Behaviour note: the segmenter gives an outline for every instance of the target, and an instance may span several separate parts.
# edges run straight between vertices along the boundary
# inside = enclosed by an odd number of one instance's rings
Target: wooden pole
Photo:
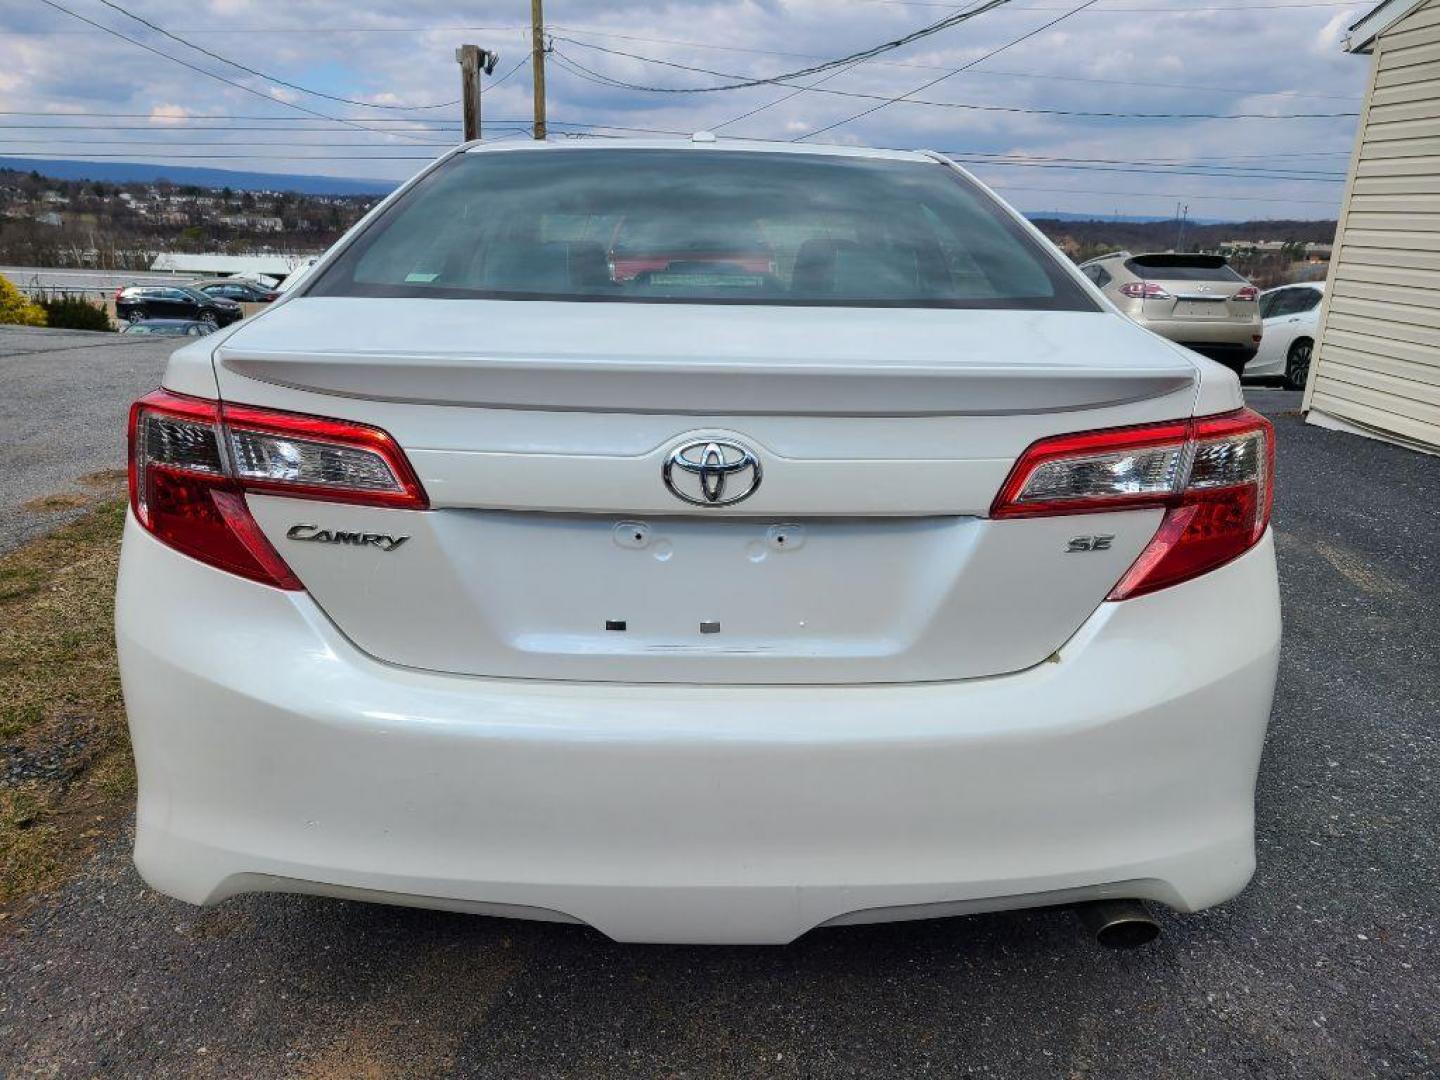
[[[533,113],[534,117],[533,136],[534,140],[545,140],[547,136],[546,122],[545,57],[543,10],[543,0],[531,0],[532,16],[532,55],[531,59],[533,86]]]
[[[455,57],[461,68],[462,82],[463,141],[472,141],[481,138],[480,48],[472,43],[456,48]]]

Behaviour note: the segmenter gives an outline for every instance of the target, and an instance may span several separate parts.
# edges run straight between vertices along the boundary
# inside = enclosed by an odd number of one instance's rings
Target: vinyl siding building
[[[1371,73],[1341,214],[1315,356],[1302,405],[1309,422],[1399,443],[1440,454],[1440,0],[1386,0],[1352,28],[1346,50],[1371,56]]]

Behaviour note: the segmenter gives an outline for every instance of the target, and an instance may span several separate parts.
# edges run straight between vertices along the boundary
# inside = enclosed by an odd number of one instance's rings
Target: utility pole
[[[531,0],[532,28],[532,50],[531,59],[533,86],[533,139],[544,141],[547,137],[546,119],[545,52],[543,8],[543,0]]]
[[[498,60],[498,54],[469,43],[456,48],[455,57],[461,68],[462,84],[463,142],[481,138],[481,74],[488,75],[492,73]]]
[[[1177,253],[1183,252],[1183,239],[1188,217],[1188,205],[1185,205],[1177,215],[1178,220],[1178,224],[1176,248]]]

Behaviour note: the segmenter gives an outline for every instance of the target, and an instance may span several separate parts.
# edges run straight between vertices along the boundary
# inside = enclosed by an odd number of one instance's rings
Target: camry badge
[[[692,505],[718,507],[734,505],[750,497],[759,487],[763,475],[759,458],[752,450],[738,443],[720,440],[699,440],[680,445],[669,454],[664,463],[662,473],[667,488],[678,498]]]
[[[301,523],[292,526],[288,529],[286,535],[288,539],[299,541],[367,547],[373,547],[385,552],[394,551],[408,540],[409,536],[393,536],[385,534],[320,529],[317,525]]]

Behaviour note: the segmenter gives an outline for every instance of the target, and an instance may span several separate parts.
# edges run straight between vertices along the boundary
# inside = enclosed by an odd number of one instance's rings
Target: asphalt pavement
[[[184,342],[108,333],[0,326],[0,552],[7,551],[83,512],[84,477],[124,468],[128,404],[158,385],[169,354]]]
[[[1335,1078],[1440,1076],[1440,663],[1439,460],[1300,423],[1297,394],[1261,389],[1252,398],[1279,426],[1276,527],[1287,628],[1279,688],[1258,794],[1259,873],[1234,902],[1195,916],[1164,915],[1161,941],[1133,954],[1099,951],[1065,911],[1037,911],[816,931],[784,949],[620,946],[583,927],[519,922],[301,897],[245,896],[202,911],[149,892],[128,865],[127,838],[117,839],[73,882],[0,935],[0,1076],[464,1077],[961,1076],[1004,1078]]]

